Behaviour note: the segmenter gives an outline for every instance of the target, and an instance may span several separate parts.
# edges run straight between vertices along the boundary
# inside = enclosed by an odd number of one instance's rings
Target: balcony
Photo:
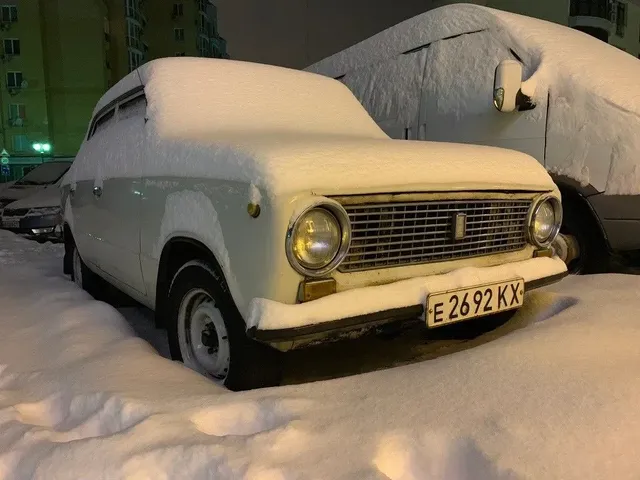
[[[614,32],[615,23],[612,20],[612,8],[609,0],[571,0],[570,5],[570,9],[569,26],[589,34],[604,41],[608,41],[610,34]]]

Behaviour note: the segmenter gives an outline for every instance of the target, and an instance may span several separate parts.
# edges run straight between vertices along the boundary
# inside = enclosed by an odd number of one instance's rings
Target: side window
[[[415,138],[427,52],[425,48],[420,50],[350,71],[337,79],[347,86],[361,103],[370,115],[387,134],[393,138]]]
[[[111,109],[97,119],[94,123],[90,133],[89,138],[91,138],[99,132],[104,130],[114,123],[114,119],[115,113],[115,109]]]
[[[136,97],[128,100],[118,106],[118,121],[122,121],[134,117],[144,117],[146,113],[146,99],[144,95],[140,95]]]

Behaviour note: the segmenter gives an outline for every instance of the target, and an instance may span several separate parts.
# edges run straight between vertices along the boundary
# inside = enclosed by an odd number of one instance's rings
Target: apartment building
[[[100,96],[121,78],[146,61],[160,57],[181,55],[228,58],[225,41],[218,33],[216,7],[208,0],[0,0],[0,182],[17,178],[34,165],[53,158],[69,158],[75,155],[84,136],[91,113]]]

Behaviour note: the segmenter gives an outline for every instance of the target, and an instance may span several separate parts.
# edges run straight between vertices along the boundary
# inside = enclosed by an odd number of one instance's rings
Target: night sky
[[[220,33],[228,41],[228,51],[233,59],[252,61],[301,68],[343,49],[403,20],[423,12],[438,3],[430,0],[217,0]]]

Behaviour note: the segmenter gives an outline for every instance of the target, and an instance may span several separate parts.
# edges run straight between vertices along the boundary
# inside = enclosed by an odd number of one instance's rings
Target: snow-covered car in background
[[[34,194],[6,205],[0,213],[0,227],[10,230],[16,233],[23,234],[38,241],[62,241],[62,222],[60,202],[60,179],[53,186],[39,190]]]
[[[363,332],[384,324],[415,319],[430,328],[519,308],[527,291],[561,279],[567,268],[549,247],[560,227],[562,213],[560,193],[543,166],[524,153],[489,147],[390,140],[341,82],[318,75],[271,66],[224,60],[179,58],[148,62],[107,91],[96,107],[84,142],[61,188],[65,234],[65,271],[90,292],[102,278],[155,311],[158,324],[167,328],[172,356],[190,367],[236,390],[279,383],[278,352]]]
[[[457,4],[432,10],[401,23],[311,66],[306,70],[338,79],[348,86],[382,128],[393,138],[458,142],[491,145],[514,149],[530,154],[547,168],[562,192],[565,221],[558,246],[565,254],[571,271],[594,272],[606,268],[609,252],[633,260],[640,251],[640,129],[639,61],[634,57],[577,30],[543,21],[474,5]]]
[[[37,166],[21,178],[7,186],[3,188],[0,184],[0,215],[6,206],[18,200],[24,199],[30,196],[45,190],[52,192],[59,196],[59,182],[73,162],[66,160],[49,161]],[[11,223],[7,228],[13,228],[15,224]]]

